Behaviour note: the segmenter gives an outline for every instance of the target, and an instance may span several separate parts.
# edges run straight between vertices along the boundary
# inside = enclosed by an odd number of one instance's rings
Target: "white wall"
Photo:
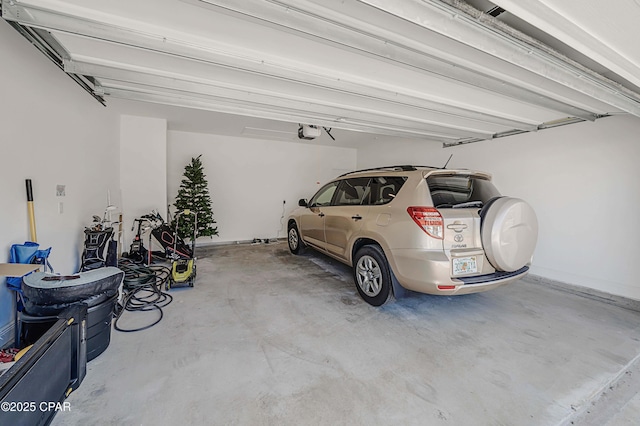
[[[393,154],[395,163],[412,163],[443,164],[450,154],[454,154],[449,167],[459,167],[484,170],[493,174],[494,181],[503,194],[520,197],[532,204],[538,214],[540,233],[532,273],[550,279],[591,288],[613,294],[640,300],[640,283],[636,278],[636,263],[640,256],[640,221],[637,214],[640,209],[640,179],[638,175],[638,161],[640,157],[640,119],[628,116],[616,116],[547,130],[445,149],[423,144],[394,145]],[[389,157],[382,151],[358,150],[358,168],[389,164]]]
[[[34,48],[4,21],[0,20],[0,94],[0,200],[0,262],[8,261],[9,245],[29,240],[29,228],[26,204],[25,179],[32,178],[38,241],[44,249],[52,245],[51,262],[57,272],[72,273],[78,270],[83,239],[83,226],[91,223],[93,213],[101,216],[106,206],[107,191],[118,193],[118,120],[116,114],[102,106]],[[7,336],[12,336],[10,329],[13,324],[13,294],[4,286],[4,278],[0,278],[0,340],[0,347],[5,344]],[[66,185],[66,197],[56,197],[56,184]],[[59,214],[59,203],[63,203],[63,213]]]
[[[149,213],[153,209],[157,210],[164,217],[167,204],[166,179],[167,131],[167,124],[165,119],[141,117],[128,115],[122,115],[120,121],[120,179],[122,198],[122,203],[120,207],[123,213],[123,251],[127,251],[135,233],[131,231],[133,219]]]
[[[343,172],[353,170],[356,165],[356,149],[310,145],[303,142],[293,143],[173,131],[169,131],[168,138],[167,190],[170,202],[174,202],[186,165],[195,157],[202,154],[202,160],[208,180],[214,216],[218,226],[219,236],[211,238],[207,237],[199,239],[199,243],[244,241],[259,238],[285,237],[286,233],[286,218],[290,210],[296,207],[299,198],[309,198],[320,186]]]
[[[399,165],[410,165],[433,166],[441,167],[444,166],[452,151],[441,149],[443,143],[402,138],[386,138],[383,136],[379,136],[364,147],[358,148],[357,153],[357,168],[361,169],[384,166]]]

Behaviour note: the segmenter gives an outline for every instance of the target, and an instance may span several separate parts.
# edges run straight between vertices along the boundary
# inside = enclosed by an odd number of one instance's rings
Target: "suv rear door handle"
[[[351,219],[357,220],[355,221],[360,220],[363,218],[359,215],[355,215],[351,217],[353,218]]]
[[[461,232],[466,229],[467,229],[468,226],[466,224],[460,223],[455,223],[447,225],[447,229],[450,229],[455,231],[456,232]]]

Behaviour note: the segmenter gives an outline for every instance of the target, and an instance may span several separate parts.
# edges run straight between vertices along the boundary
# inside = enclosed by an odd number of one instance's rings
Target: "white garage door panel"
[[[388,2],[380,0],[275,1],[187,0],[139,1],[132,5],[125,1],[30,0],[3,4],[4,18],[52,31],[62,46],[66,72],[96,77],[94,92],[100,96],[117,96],[176,105],[176,92],[182,103],[209,110],[230,111],[230,100],[244,103],[245,109],[234,109],[238,113],[263,118],[266,104],[291,113],[272,118],[360,131],[377,129],[413,137],[460,142],[487,139],[514,131],[529,131],[574,117],[591,121],[602,115],[625,112],[640,115],[640,95],[613,82],[462,3],[433,0]],[[118,85],[107,86],[104,81],[116,81]],[[621,41],[620,37],[612,36],[610,43]],[[144,86],[153,87],[153,92],[140,89]],[[623,28],[632,21],[622,21]]]

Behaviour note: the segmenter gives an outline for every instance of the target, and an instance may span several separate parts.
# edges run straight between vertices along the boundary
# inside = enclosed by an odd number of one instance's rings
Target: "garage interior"
[[[132,240],[131,220],[154,209],[164,212],[176,195],[185,163],[202,154],[220,235],[199,240],[199,279],[194,289],[179,289],[160,324],[139,333],[113,333],[110,348],[89,364],[84,384],[68,397],[72,411],[57,413],[53,424],[86,424],[102,418],[107,424],[189,423],[194,424],[636,424],[640,409],[636,383],[640,353],[640,286],[635,278],[640,193],[636,167],[640,152],[640,48],[635,42],[640,5],[637,0],[605,5],[592,1],[429,0],[417,1],[248,1],[204,0],[121,2],[32,0],[3,2],[0,26],[2,117],[0,256],[9,257],[9,245],[27,240],[29,225],[25,209],[24,179],[33,180],[39,243],[52,249],[50,261],[61,274],[78,271],[84,226],[105,209],[107,198],[123,212],[125,246]],[[285,243],[287,213],[329,180],[350,170],[397,164],[445,165],[487,171],[502,193],[528,200],[539,217],[539,239],[529,277],[491,292],[454,298],[414,294],[378,309],[359,300],[348,268],[316,252],[292,258]],[[12,344],[14,296],[4,285],[0,289],[0,345]],[[298,138],[300,125],[317,125],[321,135],[311,140]]]

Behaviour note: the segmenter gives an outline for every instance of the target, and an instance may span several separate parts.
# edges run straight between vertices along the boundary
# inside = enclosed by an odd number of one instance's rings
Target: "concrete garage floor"
[[[285,242],[263,245],[215,246],[198,260],[198,279],[195,288],[173,289],[174,302],[166,308],[163,321],[149,330],[135,333],[113,332],[111,346],[88,365],[88,373],[80,388],[70,395],[71,412],[59,412],[52,425],[110,424],[115,425],[215,425],[232,424],[285,425],[317,424],[408,425],[484,425],[637,424],[640,417],[636,361],[640,352],[640,312],[526,280],[486,293],[456,297],[414,295],[381,308],[369,307],[356,293],[350,269],[312,250],[300,258],[290,255]],[[133,326],[151,318],[147,313],[125,313],[121,327]]]

